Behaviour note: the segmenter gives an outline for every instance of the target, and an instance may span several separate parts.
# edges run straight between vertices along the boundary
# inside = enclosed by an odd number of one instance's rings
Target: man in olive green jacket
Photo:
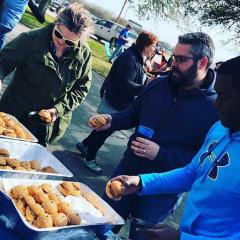
[[[54,27],[53,23],[44,28],[23,33],[4,47],[0,53],[0,81],[15,69],[15,73],[11,82],[5,91],[0,102],[0,111],[6,112],[13,115],[28,128],[39,138],[39,129],[44,132],[44,139],[39,143],[51,143],[57,141],[62,137],[70,123],[73,110],[78,107],[89,91],[92,76],[91,71],[91,53],[87,45],[79,41],[77,47],[68,49],[57,62],[49,51]],[[44,128],[30,121],[28,117],[28,113],[33,110],[50,109],[56,109],[57,115],[57,120]]]

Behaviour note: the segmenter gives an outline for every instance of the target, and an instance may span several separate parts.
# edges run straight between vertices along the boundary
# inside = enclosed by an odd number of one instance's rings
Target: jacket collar
[[[132,45],[133,46],[129,47],[129,51],[132,51],[136,57],[137,57],[141,64],[143,64],[143,57],[140,51],[137,47],[136,44],[132,44]]]

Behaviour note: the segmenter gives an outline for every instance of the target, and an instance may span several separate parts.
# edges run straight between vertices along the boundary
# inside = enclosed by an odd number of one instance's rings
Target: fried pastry
[[[21,161],[20,163],[22,167],[26,168],[24,169],[30,170],[31,168],[31,163],[27,161]]]
[[[7,162],[6,157],[0,157],[0,165],[6,165]]]
[[[31,168],[36,170],[40,170],[41,168],[40,162],[37,160],[33,160],[29,162],[31,163]]]
[[[26,135],[24,131],[22,130],[15,130],[15,133],[18,139],[19,138],[26,139]]]
[[[58,187],[57,188],[60,193],[65,197],[71,194],[66,190],[68,189],[66,189],[60,184],[56,186]]]
[[[56,194],[52,192],[51,191],[48,195],[48,198],[51,200],[55,201],[57,205],[61,200],[60,197]]]
[[[5,129],[3,126],[0,126],[0,135],[3,135],[3,133]]]
[[[16,135],[13,129],[6,129],[3,131],[3,135],[16,138]]]
[[[34,197],[36,201],[36,202],[42,204],[44,202],[48,202],[49,200],[48,196],[43,192],[41,191],[37,191],[36,193],[35,191]]]
[[[105,125],[106,125],[107,121],[103,116],[99,115],[92,117],[90,121],[90,124],[94,127],[100,128],[101,127]]]
[[[22,198],[19,198],[17,201],[16,206],[21,213],[25,216],[26,209],[26,205],[25,200],[24,202]]]
[[[69,224],[72,225],[78,225],[82,222],[81,221],[80,217],[78,213],[76,213],[70,212],[72,213],[68,213],[67,216],[69,219]]]
[[[6,117],[8,115],[6,113],[2,112],[0,112],[0,117],[3,118],[1,117]]]
[[[52,121],[52,117],[50,112],[46,110],[44,110],[44,109],[40,111],[39,114],[41,120],[47,123],[51,123]]]
[[[29,206],[34,213],[39,216],[40,215],[45,213],[44,209],[43,208],[40,204],[36,203],[32,203],[34,204],[30,204]]]
[[[0,126],[4,128],[5,128],[6,125],[4,120],[1,118],[0,119]]]
[[[123,193],[122,187],[122,183],[120,181],[114,180],[116,181],[109,181],[106,186],[106,189],[105,190],[108,197],[114,200],[120,200]]]
[[[39,215],[36,220],[35,223],[37,227],[42,228],[48,228],[53,227],[53,221],[52,217],[48,214],[46,213],[42,213],[44,214]]]
[[[30,196],[34,197],[35,193],[42,192],[43,192],[41,188],[41,187],[34,185],[30,185],[32,186],[28,186],[27,188]]]
[[[27,205],[31,205],[35,203],[35,200],[32,196],[28,195],[26,196],[25,196],[21,199],[23,199],[23,202],[24,200]]]
[[[56,173],[56,172],[51,166],[47,166],[41,169],[42,172],[51,173]]]
[[[26,169],[24,167],[20,166],[16,167],[15,166],[14,170],[22,171],[26,171]]]
[[[58,212],[58,208],[56,202],[52,200],[47,200],[49,201],[44,201],[42,204],[43,207],[46,213],[50,214],[54,214]]]
[[[44,193],[49,193],[53,192],[53,190],[50,184],[44,183],[45,184],[41,184],[40,186],[42,189]]]
[[[52,215],[53,223],[54,226],[59,227],[66,226],[68,223],[68,217],[63,213],[56,213]]]
[[[33,212],[29,206],[26,208],[25,217],[26,215],[26,220],[32,224],[35,220],[37,217],[37,215]]]
[[[0,168],[7,170],[13,170],[13,167],[6,165],[7,166],[3,166]]]
[[[7,158],[6,160],[8,165],[12,166],[13,167],[20,167],[21,165],[19,161],[17,159],[13,158]]]
[[[11,189],[12,191],[12,196],[16,199],[21,198],[28,195],[28,190],[26,186],[20,185],[18,185],[16,186]]]
[[[8,128],[12,129],[15,124],[14,120],[10,119],[12,118],[9,119],[5,118],[5,126]]]
[[[64,201],[62,201],[57,204],[58,210],[59,213],[63,213],[67,214],[72,212],[72,208],[70,204]]]
[[[10,155],[9,151],[6,149],[0,149],[0,157],[9,157]]]

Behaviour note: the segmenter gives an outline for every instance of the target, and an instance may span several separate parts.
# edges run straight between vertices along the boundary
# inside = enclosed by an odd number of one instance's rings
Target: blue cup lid
[[[139,133],[144,136],[148,138],[152,138],[153,134],[154,134],[154,130],[150,128],[146,127],[142,125],[139,125],[138,127],[138,131],[137,129],[138,133]]]

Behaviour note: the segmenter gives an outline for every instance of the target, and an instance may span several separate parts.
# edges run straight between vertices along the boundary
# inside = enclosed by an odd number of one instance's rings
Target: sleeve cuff
[[[54,105],[54,107],[57,111],[57,116],[60,117],[64,115],[64,108],[62,104],[61,103],[57,103],[59,104]]]
[[[166,151],[167,151],[165,147],[160,146],[158,153],[154,160],[155,162],[160,163],[162,162],[162,159],[164,159],[166,155]]]

